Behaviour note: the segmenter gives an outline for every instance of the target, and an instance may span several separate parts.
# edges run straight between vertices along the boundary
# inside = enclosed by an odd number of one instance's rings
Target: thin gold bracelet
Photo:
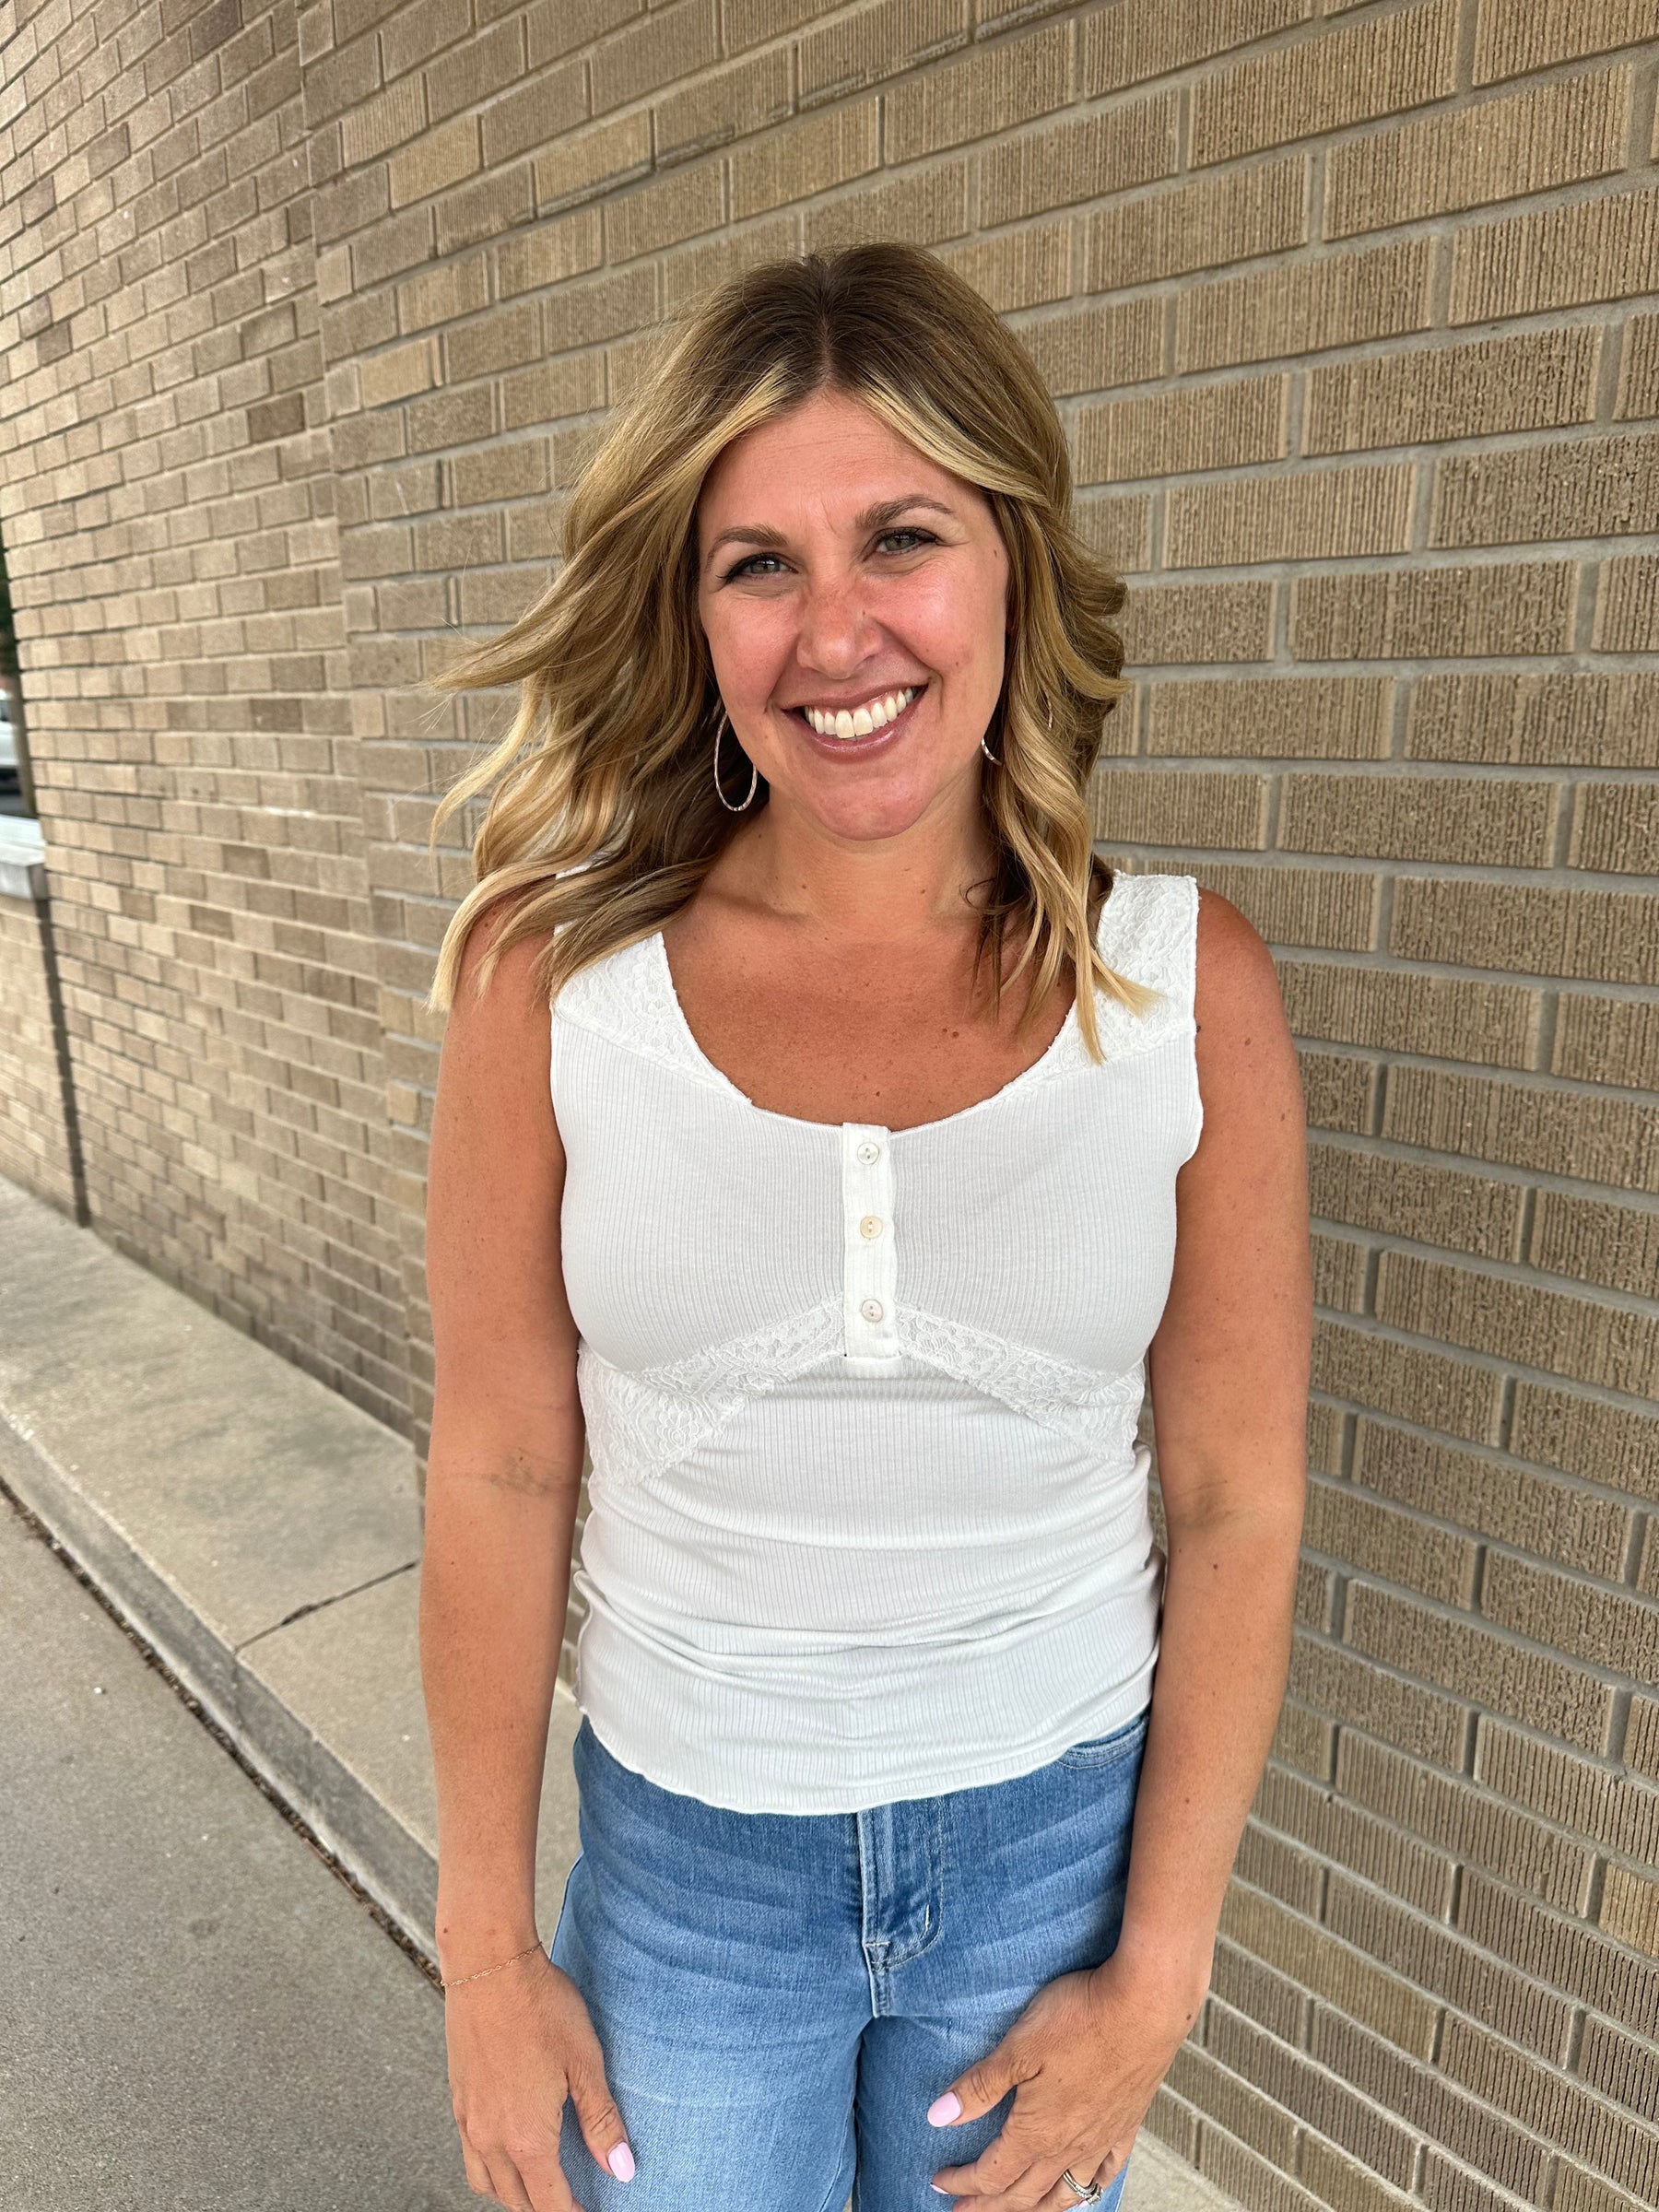
[[[500,1971],[542,1947],[539,1936],[536,1940],[498,1965],[453,1980],[441,1979],[441,1989],[445,1993],[465,1983]]]

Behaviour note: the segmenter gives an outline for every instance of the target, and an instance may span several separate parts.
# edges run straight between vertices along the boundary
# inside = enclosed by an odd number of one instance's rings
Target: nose
[[[855,571],[840,571],[810,576],[801,598],[796,654],[803,668],[834,681],[845,681],[868,659],[877,638],[877,626],[863,603],[862,582]]]

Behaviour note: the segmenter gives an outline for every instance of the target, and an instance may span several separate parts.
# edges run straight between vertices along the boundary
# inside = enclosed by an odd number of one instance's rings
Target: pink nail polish
[[[608,2167],[618,2178],[625,2182],[631,2181],[635,2174],[635,2163],[629,2147],[626,2141],[622,2141],[614,2146],[607,2158]]]
[[[928,2109],[927,2119],[933,2125],[940,2125],[955,2120],[962,2110],[959,2099],[954,2091],[947,2091]]]

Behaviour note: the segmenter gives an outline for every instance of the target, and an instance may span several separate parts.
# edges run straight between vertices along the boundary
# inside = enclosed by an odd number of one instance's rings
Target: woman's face
[[[736,439],[708,472],[698,508],[699,609],[735,737],[722,734],[722,782],[728,799],[740,800],[750,780],[739,747],[771,784],[771,803],[803,808],[828,833],[860,840],[899,835],[936,805],[977,795],[981,741],[1002,690],[1009,560],[992,511],[982,491],[935,464],[854,398],[829,390]]]

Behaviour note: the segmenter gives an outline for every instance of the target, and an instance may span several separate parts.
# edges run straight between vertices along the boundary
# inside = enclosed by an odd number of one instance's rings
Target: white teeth
[[[916,695],[918,687],[910,687],[869,701],[853,710],[823,710],[809,706],[801,710],[818,735],[844,739],[873,733],[897,717]]]

